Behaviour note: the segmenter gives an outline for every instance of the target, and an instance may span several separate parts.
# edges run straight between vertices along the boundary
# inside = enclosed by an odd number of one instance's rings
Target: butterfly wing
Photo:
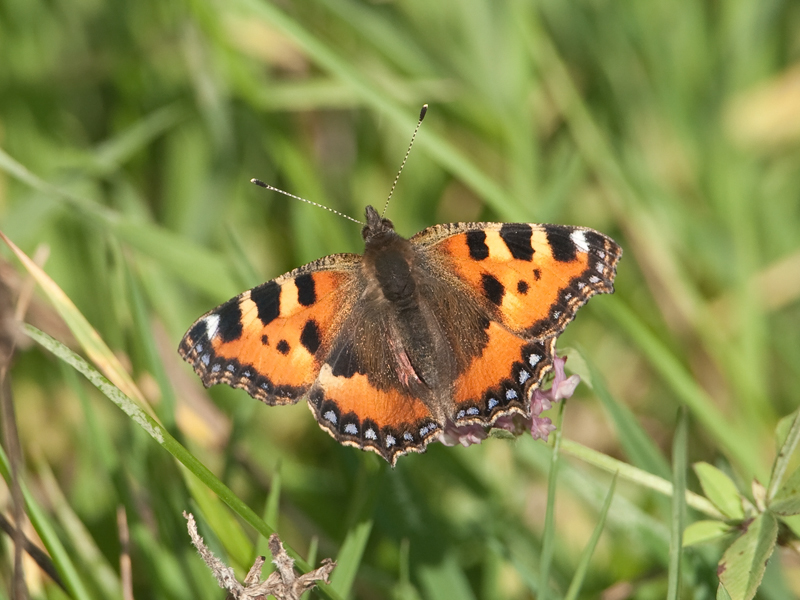
[[[384,372],[391,366],[390,340],[360,300],[365,285],[358,255],[334,255],[323,258],[246,292],[219,306],[197,320],[178,346],[181,356],[192,365],[206,387],[219,383],[245,389],[250,395],[271,405],[295,403],[305,396],[320,426],[341,443],[377,452],[393,464],[398,456],[412,450],[421,451],[439,429],[425,403],[401,387],[388,384],[392,377]]]
[[[478,423],[489,426],[502,416],[514,413],[529,415],[531,393],[551,369],[557,337],[574,317],[577,310],[592,296],[598,293],[612,293],[617,264],[622,250],[611,238],[591,229],[565,226],[512,223],[458,223],[433,226],[419,233],[410,240],[436,271],[438,277],[449,278],[482,308],[485,318],[485,344],[462,366],[454,383],[453,396],[453,419],[456,424]]]
[[[271,405],[295,403],[309,391],[330,351],[336,335],[358,296],[358,269],[361,256],[341,253],[323,258],[245,292],[214,309],[197,320],[180,343],[179,352],[201,378],[206,388],[218,382],[245,389],[250,395]]]
[[[428,406],[418,397],[399,385],[384,386],[379,384],[379,379],[361,369],[357,358],[358,346],[370,343],[358,334],[346,334],[337,341],[337,347],[323,367],[309,394],[309,404],[320,425],[340,443],[376,452],[394,465],[398,457],[410,451],[422,452],[426,446],[441,430],[441,426],[433,416]]]
[[[516,223],[455,223],[435,226],[422,231],[410,239],[421,251],[434,256],[444,269],[453,271],[470,289],[478,291],[483,305],[492,318],[511,331],[527,339],[544,339],[560,334],[574,317],[577,310],[592,296],[598,293],[612,293],[617,263],[621,255],[621,249],[610,237],[591,229],[571,226]]]

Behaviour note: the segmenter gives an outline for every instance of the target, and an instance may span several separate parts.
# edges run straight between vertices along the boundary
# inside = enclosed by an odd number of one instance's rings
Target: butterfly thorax
[[[382,374],[374,378],[377,387],[401,384],[404,389],[426,401],[442,395],[452,379],[454,366],[450,358],[449,346],[442,333],[439,321],[422,291],[430,277],[422,264],[423,259],[410,242],[395,232],[390,221],[381,218],[372,207],[367,207],[367,224],[364,228],[365,251],[362,264],[365,287],[362,319],[378,324],[379,335],[363,344],[359,344],[361,352],[374,352],[377,346],[384,346],[376,355],[362,357],[368,362],[386,360],[383,365],[375,364],[373,372]]]
[[[367,206],[366,212],[367,222],[362,232],[365,241],[364,264],[366,278],[373,285],[368,285],[375,300],[387,301],[393,305],[394,310],[409,310],[417,302],[415,295],[416,285],[414,269],[415,253],[410,242],[396,233],[391,222],[387,219],[381,218],[372,206]]]

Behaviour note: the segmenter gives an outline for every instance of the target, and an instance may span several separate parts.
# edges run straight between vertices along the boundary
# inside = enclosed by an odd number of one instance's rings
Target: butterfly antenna
[[[398,181],[406,163],[417,134],[428,109],[428,104],[424,104],[421,109],[418,122],[414,131],[408,148],[398,172],[393,183],[383,209],[382,216],[385,214]]]
[[[265,183],[258,179],[252,178],[251,183],[267,189],[301,201],[323,209],[327,210],[344,218],[364,226],[363,221],[360,221],[329,207],[306,199],[295,195]]]

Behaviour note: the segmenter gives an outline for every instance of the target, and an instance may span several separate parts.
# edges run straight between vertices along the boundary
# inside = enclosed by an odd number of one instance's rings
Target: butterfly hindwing
[[[440,432],[440,425],[433,416],[429,408],[423,401],[400,386],[377,386],[375,379],[358,367],[356,356],[356,342],[349,334],[337,340],[338,347],[323,366],[308,396],[309,404],[320,425],[341,443],[373,451],[381,455],[394,466],[397,457],[410,451],[422,451],[433,436]]]
[[[537,388],[545,375],[551,370],[556,338],[543,341],[527,341],[503,328],[499,323],[492,322],[488,330],[489,342],[483,354],[475,358],[466,370],[456,379],[453,397],[455,415],[451,419],[457,425],[472,424],[493,425],[500,417],[514,414],[528,416],[531,390]]]
[[[295,403],[305,395],[313,383],[336,335],[352,304],[358,279],[354,275],[360,257],[356,255],[336,255],[324,258],[249,290],[214,309],[196,321],[180,343],[179,352],[191,364],[206,386],[221,383],[246,389],[250,395],[269,404]]]

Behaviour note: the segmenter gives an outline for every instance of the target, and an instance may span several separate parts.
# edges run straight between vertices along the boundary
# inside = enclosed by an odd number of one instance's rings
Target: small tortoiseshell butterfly
[[[500,417],[516,414],[530,416],[530,396],[551,369],[557,337],[592,295],[611,292],[621,249],[611,238],[589,228],[519,223],[460,223],[435,225],[406,240],[371,206],[367,206],[363,254],[329,255],[239,295],[202,316],[185,334],[178,351],[208,386],[222,382],[241,389],[270,405],[291,404],[305,398],[320,425],[341,443],[376,452],[394,465],[398,457],[409,452],[420,452],[450,424],[492,426]]]

